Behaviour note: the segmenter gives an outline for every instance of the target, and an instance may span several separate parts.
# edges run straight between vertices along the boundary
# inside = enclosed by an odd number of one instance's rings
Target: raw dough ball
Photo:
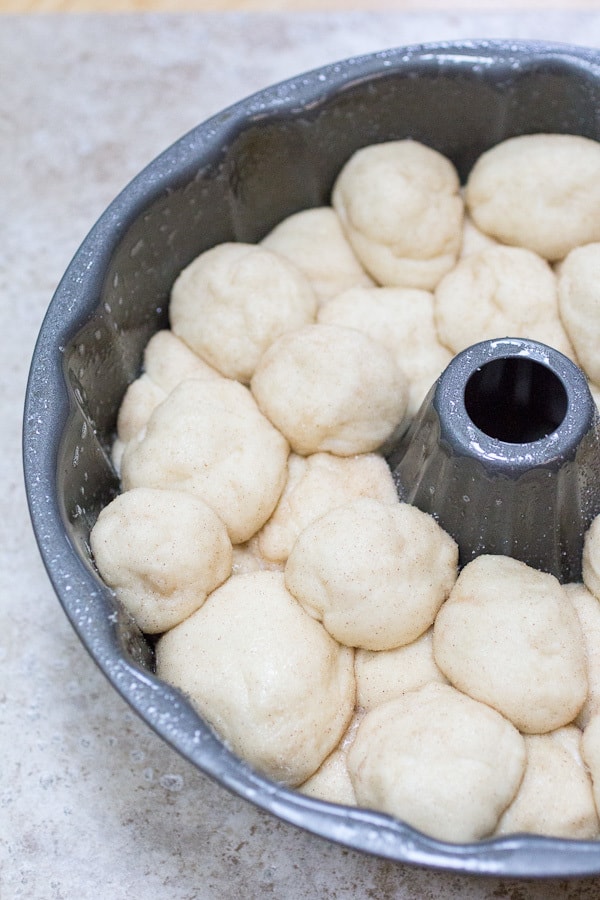
[[[262,572],[231,578],[208,598],[203,607],[160,639],[156,647],[158,676],[188,694],[192,703],[237,754],[271,778],[293,786],[303,783],[318,767],[339,742],[353,714],[355,692],[352,650],[340,647],[317,622],[305,613],[285,589],[282,573]]]
[[[144,353],[144,371],[154,383],[162,388],[166,393],[170,393],[178,384],[187,379],[194,378],[213,380],[223,377],[219,373],[191,350],[187,345],[168,329],[163,329],[153,335],[146,347]]]
[[[498,241],[479,229],[475,224],[469,215],[465,215],[463,223],[462,243],[461,247],[460,258],[462,258],[493,247],[498,246]]]
[[[214,379],[222,377],[195,354],[169,330],[161,330],[150,339],[144,351],[143,374],[130,384],[125,394],[118,413],[117,426],[118,439],[125,444],[134,439],[146,425],[153,411],[180,382],[189,378]]]
[[[330,510],[360,497],[368,497],[388,503],[397,503],[398,497],[390,469],[384,459],[376,454],[364,454],[353,457],[337,457],[328,453],[317,453],[304,458],[292,453],[288,459],[288,476],[285,488],[274,513],[256,537],[261,555],[270,561],[285,562],[300,532],[315,520]]]
[[[372,650],[385,650],[409,643],[428,629],[455,581],[458,556],[457,545],[432,517],[407,504],[391,505],[368,499],[360,499],[352,503],[335,509],[315,521],[300,534],[286,564],[285,577],[287,587],[309,613],[322,622],[331,635],[343,644]]]
[[[434,628],[434,654],[437,665],[455,687],[495,708],[525,733],[541,733],[551,731],[573,721],[583,705],[587,692],[586,662],[580,623],[572,603],[556,578],[506,556],[482,555],[471,562],[463,569],[448,599],[437,616]]]
[[[299,791],[308,796],[328,802],[349,806],[356,806],[356,799],[352,783],[347,766],[347,753],[354,740],[359,725],[364,713],[359,712],[353,718],[349,727],[337,748],[327,758],[313,776],[299,787]]]
[[[326,450],[340,456],[349,456],[377,449],[394,431],[403,418],[407,401],[406,380],[387,349],[356,330],[329,325],[314,324],[279,338],[262,357],[251,383],[252,391],[260,408],[267,417],[287,438],[295,452],[304,455]]]
[[[298,788],[301,793],[316,799],[347,806],[356,806],[356,799],[346,763],[346,755],[337,749],[327,758],[314,775]]]
[[[570,584],[565,586],[566,591],[576,610],[581,626],[587,661],[588,691],[586,701],[577,718],[576,723],[580,728],[585,728],[592,717],[600,712],[600,601],[582,584]]]
[[[170,318],[173,331],[199,355],[225,376],[248,383],[261,356],[277,337],[288,331],[296,329],[314,320],[317,302],[316,297],[305,276],[282,256],[255,245],[240,243],[224,243],[204,252],[182,271],[173,286],[170,305]]]
[[[122,483],[125,490],[137,487],[169,488],[188,491],[201,497],[225,521],[232,543],[245,542],[263,525],[275,507],[285,482],[288,444],[259,411],[248,389],[233,381],[222,378],[213,381],[191,380],[182,382],[153,413],[141,438],[127,445],[122,462]]]
[[[527,761],[523,780],[515,798],[501,818],[496,833],[500,835],[526,833],[581,840],[594,839],[598,834],[599,824],[593,797],[591,780],[580,754],[581,731],[573,726],[568,726],[544,735],[527,735],[525,739]]]
[[[588,590],[600,601],[600,516],[597,516],[591,524],[584,538],[584,544],[582,558],[582,571],[583,581]]]
[[[433,629],[430,628],[412,643],[386,651],[357,650],[355,656],[355,672],[357,691],[357,705],[367,710],[391,699],[395,699],[408,691],[416,690],[433,681],[447,683],[446,678],[436,664],[433,654]]]
[[[400,140],[368,146],[356,152],[342,169],[335,183],[332,195],[332,204],[339,216],[349,240],[362,264],[379,284],[432,289],[443,275],[453,267],[460,249],[462,234],[463,201],[459,194],[459,178],[451,162],[435,150],[412,140]]]
[[[321,308],[318,315],[318,322],[355,328],[387,347],[393,354],[409,385],[409,395],[407,415],[412,418],[419,409],[427,393],[451,360],[451,352],[439,342],[434,317],[434,304],[433,295],[427,291],[405,288],[354,288],[339,295]]]
[[[466,204],[477,226],[504,243],[527,248],[550,260],[560,259],[576,246],[600,240],[600,144],[585,137],[559,134],[529,134],[505,140],[480,156],[469,175],[465,194]]]
[[[320,304],[344,290],[357,285],[369,286],[373,284],[372,280],[361,266],[345,235],[336,212],[330,206],[301,211],[290,216],[277,225],[262,241],[262,246],[285,257],[302,271],[310,283]]]
[[[457,265],[439,284],[435,293],[435,315],[440,341],[456,353],[479,341],[505,337],[530,338],[547,344],[573,358],[574,353],[559,317],[556,279],[549,265],[537,255],[525,249],[498,246],[463,258]]]
[[[208,595],[230,575],[232,567],[232,548],[225,526],[211,508],[198,498],[179,491],[139,488],[120,495],[101,511],[90,537],[92,552],[101,575],[133,617],[142,631],[149,633],[159,633],[173,627],[201,607]]]
[[[144,373],[128,386],[119,409],[117,420],[117,435],[119,440],[126,444],[135,439],[146,426],[149,419],[155,408],[167,398],[167,392],[152,380],[147,374]]]
[[[381,705],[367,713],[360,725],[356,738],[348,754],[348,767],[359,805],[374,808],[401,819],[428,835],[441,840],[463,842],[484,838],[493,832],[501,814],[514,797],[525,769],[525,747],[523,738],[513,726],[493,709],[466,696],[448,685],[432,683]]]
[[[595,715],[584,730],[581,745],[581,750],[583,759],[591,775],[594,798],[597,811],[600,811],[600,716]]]
[[[600,382],[600,286],[600,242],[572,250],[562,264],[558,280],[559,309],[567,333],[575,349],[580,364],[591,381]]]

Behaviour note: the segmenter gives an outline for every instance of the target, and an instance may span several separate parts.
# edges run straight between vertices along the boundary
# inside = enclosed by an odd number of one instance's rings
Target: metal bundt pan
[[[187,759],[226,788],[288,822],[348,847],[406,863],[460,872],[519,877],[565,877],[600,873],[600,843],[518,836],[463,845],[438,842],[385,815],[318,802],[270,782],[230,753],[178,692],[157,680],[152,671],[153,649],[116,603],[91,564],[88,537],[99,510],[119,488],[108,456],[118,407],[127,385],[139,372],[144,344],[156,330],[166,325],[168,292],[178,272],[202,250],[224,240],[258,241],[281,219],[301,209],[328,203],[333,180],[347,158],[362,145],[410,136],[435,148],[453,160],[463,180],[479,154],[506,137],[529,132],[567,132],[600,139],[600,51],[559,45],[479,41],[400,48],[330,65],[267,89],[239,103],[191,131],[147,167],[112,203],[79,248],[52,300],[34,352],[26,400],[24,427],[25,479],[35,534],[53,586],[79,637],[110,682],[149,725]]]

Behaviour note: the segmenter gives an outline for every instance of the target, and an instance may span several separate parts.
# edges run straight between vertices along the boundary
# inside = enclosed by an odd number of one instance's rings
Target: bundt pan
[[[194,129],[149,165],[112,203],[76,253],[51,303],[34,352],[26,400],[24,427],[25,478],[34,530],[53,586],[80,639],[105,675],[148,725],[192,763],[223,786],[283,820],[348,847],[406,863],[459,872],[518,877],[566,877],[600,873],[600,843],[517,836],[458,846],[436,841],[383,814],[316,801],[268,781],[231,753],[192,709],[182,695],[154,677],[152,647],[124,613],[96,573],[90,557],[89,532],[100,510],[119,490],[109,455],[119,404],[128,383],[139,373],[144,345],[155,331],[166,326],[169,290],[178,272],[202,251],[224,240],[258,241],[281,219],[301,209],[328,203],[334,177],[352,153],[366,144],[409,137],[438,149],[455,163],[463,180],[482,151],[510,136],[534,132],[565,132],[600,139],[600,51],[559,45],[480,41],[399,48],[330,65],[254,94]]]

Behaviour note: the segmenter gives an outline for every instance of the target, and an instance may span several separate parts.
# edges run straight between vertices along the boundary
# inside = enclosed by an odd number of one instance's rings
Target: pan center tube
[[[553,370],[534,359],[510,356],[506,358],[495,359],[478,368],[469,378],[465,386],[464,397],[465,409],[473,424],[487,436],[510,444],[522,444],[544,439],[558,428],[564,420],[568,409],[568,398],[567,391],[561,379]]]
[[[475,344],[456,356],[431,389],[410,428],[388,455],[400,499],[411,503],[434,516],[459,544],[461,566],[483,553],[508,555],[556,576],[563,583],[581,579],[581,556],[585,532],[600,509],[600,421],[583,372],[563,354],[541,343],[525,339],[505,338]]]

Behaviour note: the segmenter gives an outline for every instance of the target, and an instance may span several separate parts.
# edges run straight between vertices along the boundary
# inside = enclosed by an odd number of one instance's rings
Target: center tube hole
[[[533,442],[546,437],[559,427],[566,415],[568,406],[568,396],[562,381],[553,371],[537,361],[521,357],[510,357],[491,361],[475,371],[468,380],[465,389],[464,400],[467,413],[474,425],[488,436],[504,442],[517,444]]]

